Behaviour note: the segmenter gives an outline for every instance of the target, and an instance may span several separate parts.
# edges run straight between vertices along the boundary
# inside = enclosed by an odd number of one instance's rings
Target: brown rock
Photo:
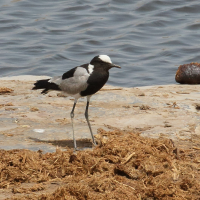
[[[183,84],[200,84],[200,64],[198,63],[192,63],[188,64],[180,65],[176,73],[176,74],[175,78],[176,82]]]

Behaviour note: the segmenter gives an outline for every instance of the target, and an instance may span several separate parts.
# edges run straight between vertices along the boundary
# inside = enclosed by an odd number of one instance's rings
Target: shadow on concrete
[[[34,142],[43,143],[47,143],[52,145],[61,147],[65,148],[66,147],[70,148],[74,148],[74,145],[73,140],[43,140],[36,138],[29,137],[29,139],[33,140]],[[78,149],[83,148],[91,148],[93,147],[92,143],[90,139],[78,139],[77,141],[76,139]]]

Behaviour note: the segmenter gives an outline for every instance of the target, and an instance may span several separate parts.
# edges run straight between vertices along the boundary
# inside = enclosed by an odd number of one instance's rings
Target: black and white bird
[[[87,101],[85,113],[85,117],[91,134],[94,145],[96,144],[94,137],[89,120],[88,115],[88,109],[91,96],[100,90],[104,85],[107,81],[109,77],[109,71],[112,67],[121,68],[121,67],[112,63],[110,57],[106,55],[98,55],[93,58],[89,64],[84,64],[80,66],[73,68],[65,73],[61,76],[56,76],[49,79],[42,80],[38,80],[34,85],[36,85],[31,89],[35,90],[39,89],[43,89],[42,94],[45,94],[52,90],[56,90],[61,91],[65,93],[69,96],[74,97],[74,104],[70,115],[72,124],[74,145],[75,151],[77,148],[74,131],[74,123],[73,125],[74,112],[77,101],[80,97],[87,97]]]

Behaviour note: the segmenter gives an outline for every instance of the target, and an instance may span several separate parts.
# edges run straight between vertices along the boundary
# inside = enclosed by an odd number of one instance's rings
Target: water
[[[33,0],[0,0],[0,77],[9,76],[30,74],[31,75],[47,75],[52,76],[61,74],[73,67],[89,62],[95,56],[99,54],[106,54],[110,56],[113,62],[121,66],[123,69],[112,69],[110,78],[108,83],[114,85],[128,87],[143,86],[148,85],[173,84],[176,71],[179,65],[194,62],[200,62],[200,47],[199,43],[200,33],[200,5],[198,0],[137,0],[133,1],[129,0],[106,0],[100,1],[76,0]]]

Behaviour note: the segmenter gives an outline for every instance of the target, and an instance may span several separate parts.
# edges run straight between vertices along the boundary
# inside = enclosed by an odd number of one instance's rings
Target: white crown
[[[108,63],[112,63],[112,62],[109,56],[105,55],[99,55],[99,58],[104,62]]]

